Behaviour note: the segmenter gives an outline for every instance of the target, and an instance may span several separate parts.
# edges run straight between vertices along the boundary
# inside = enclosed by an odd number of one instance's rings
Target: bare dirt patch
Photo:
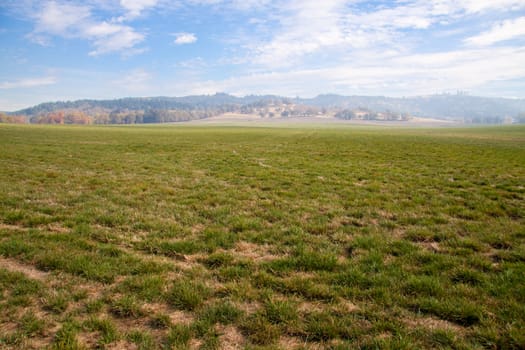
[[[347,300],[343,300],[345,299],[341,300],[340,300],[339,304],[341,308],[347,312],[352,313],[350,312],[355,312],[360,310],[360,307],[357,305]]]
[[[77,335],[77,341],[83,346],[87,348],[96,348],[97,344],[98,337],[98,333],[96,332],[84,332],[86,333],[81,333]]]
[[[170,319],[173,324],[190,324],[194,321],[194,317],[192,314],[185,312],[177,310],[173,310],[165,313],[169,314],[168,315]]]
[[[0,223],[0,230],[18,231],[28,231],[28,228],[18,225],[13,225]]]
[[[321,344],[313,342],[306,342],[300,338],[288,336],[281,336],[278,343],[279,348],[286,349],[299,349],[318,350],[322,350],[327,348],[327,344]],[[335,343],[331,345],[336,345]]]
[[[239,241],[235,246],[232,252],[234,256],[244,258],[251,260],[255,262],[260,261],[270,261],[281,257],[270,252],[270,246],[266,245],[260,245],[243,241]]]
[[[23,345],[28,347],[25,349],[44,349],[49,348],[50,345],[52,341],[52,338],[33,338],[26,341],[28,342]]]
[[[2,324],[0,324],[0,334],[7,334],[15,332],[18,328],[18,324],[13,322],[6,322]]]
[[[411,327],[422,327],[431,330],[441,329],[445,330],[449,330],[453,331],[457,333],[462,333],[464,330],[464,328],[458,325],[445,320],[443,320],[431,317],[423,317],[419,318],[405,320],[406,324]]]
[[[192,349],[200,349],[200,348],[202,344],[202,340],[198,339],[191,339],[189,343],[189,348]]]
[[[441,250],[441,248],[438,242],[418,242],[416,244],[426,250],[433,252],[440,252]]]
[[[0,257],[0,267],[5,269],[9,271],[22,273],[29,278],[40,281],[44,281],[49,277],[49,273],[41,271],[32,266],[23,264],[19,262],[12,259],[8,259],[6,258]]]
[[[135,344],[128,341],[122,340],[121,340],[114,343],[110,344],[105,347],[105,349],[112,350],[134,350],[139,348]]]
[[[47,225],[47,229],[53,232],[60,233],[67,233],[71,232],[71,229],[56,223],[52,223],[52,224]]]
[[[220,344],[221,342],[220,348],[226,350],[233,350],[242,349],[244,342],[244,338],[240,332],[236,327],[229,325],[231,326],[219,326],[217,331],[221,334],[220,339]]]
[[[202,232],[205,228],[206,227],[202,224],[198,223],[198,224],[193,225],[191,229],[191,233],[193,234],[197,234]]]

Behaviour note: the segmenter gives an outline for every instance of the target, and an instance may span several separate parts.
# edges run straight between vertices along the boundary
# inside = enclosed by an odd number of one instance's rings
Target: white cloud
[[[122,21],[125,20],[130,20],[140,16],[144,10],[156,6],[159,0],[120,0],[120,4],[127,12],[126,16],[118,18]]]
[[[380,8],[369,12],[363,12],[349,13],[347,17],[347,24],[356,25],[370,29],[376,28],[413,29],[426,29],[439,20],[443,10],[435,7],[431,2],[422,4],[420,3],[409,4],[385,9]]]
[[[495,82],[516,79],[525,79],[525,66],[520,62],[525,62],[525,48],[500,47],[471,50],[460,50],[430,54],[418,54],[388,58],[368,56],[368,60],[349,63],[343,63],[321,68],[300,68],[282,71],[273,71],[254,74],[239,74],[226,80],[200,80],[186,81],[179,86],[173,86],[172,90],[179,94],[206,94],[222,91],[238,95],[255,94],[278,94],[286,96],[313,96],[326,92],[348,95],[380,95],[399,96],[431,94],[454,90],[475,90]]]
[[[56,83],[57,79],[51,75],[47,77],[31,78],[23,79],[15,81],[10,81],[0,82],[0,89],[7,89],[26,88],[42,86],[47,85],[52,85]]]
[[[399,50],[410,45],[409,40],[404,40],[406,35],[403,31],[408,30],[425,30],[447,18],[449,14],[458,11],[451,5],[447,5],[447,0],[425,1],[420,0],[395,2],[393,7],[386,7],[382,5],[364,4],[360,1],[332,0],[321,1],[313,0],[292,0],[284,3],[276,8],[276,15],[278,28],[269,40],[260,44],[247,44],[253,54],[249,61],[270,67],[282,67],[295,65],[305,57],[314,54],[331,50],[336,55],[341,51],[362,50],[381,46],[385,50],[392,49]]]
[[[96,49],[88,53],[93,56],[119,51],[122,51],[127,54],[130,53],[129,50],[135,52],[134,46],[140,43],[144,40],[144,35],[136,32],[130,27],[126,26],[122,26],[115,32],[108,35],[101,35],[97,36],[93,43]]]
[[[236,51],[236,57],[231,57],[225,62],[237,64],[245,74],[237,72],[232,78],[221,80],[202,80],[200,75],[172,88],[180,94],[224,91],[240,95],[266,93],[273,94],[311,96],[322,93],[398,95],[429,94],[455,89],[474,90],[495,82],[516,79],[525,79],[525,49],[511,43],[507,47],[470,49],[464,47],[462,37],[471,30],[462,23],[468,22],[478,26],[486,15],[506,17],[510,12],[525,8],[525,0],[402,0],[387,2],[368,2],[361,0],[282,0],[269,3],[261,1],[267,8],[264,15],[257,14],[251,24],[266,23],[260,33],[253,27],[255,34],[239,34],[245,52]],[[498,41],[516,38],[517,27],[521,22],[512,23],[514,30],[511,38],[509,22],[505,22],[504,34],[497,34]],[[229,0],[208,0],[213,3],[232,4]],[[421,47],[435,52],[419,53]],[[440,40],[435,45],[427,40]],[[239,43],[231,40],[233,47]]]
[[[63,3],[63,4],[53,1],[45,4],[41,11],[37,16],[37,20],[35,32],[52,34],[64,36],[74,36],[78,35],[79,27],[79,23],[83,23],[89,19],[91,15],[90,9],[86,6]]]
[[[136,31],[133,27],[119,23],[104,21],[99,21],[95,19],[90,8],[88,6],[52,1],[45,4],[35,16],[36,22],[34,30],[28,36],[29,39],[39,44],[48,46],[50,43],[50,36],[59,36],[70,39],[77,38],[88,40],[93,45],[94,49],[88,53],[93,56],[115,52],[121,52],[125,54],[140,52],[142,51],[134,47],[144,41],[145,35]],[[133,11],[137,11],[144,8],[137,5],[133,6],[128,4]]]
[[[498,42],[510,40],[519,37],[525,36],[525,17],[522,17],[510,20],[507,20],[494,24],[490,30],[483,32],[478,35],[471,37],[465,39],[465,43],[476,46],[488,46]]]
[[[492,10],[509,11],[517,10],[525,7],[525,0],[457,0],[456,3],[469,13],[475,13]],[[448,2],[456,2],[453,0],[445,0]],[[433,0],[438,2],[441,0]]]
[[[175,37],[174,43],[178,45],[186,44],[190,44],[196,42],[197,40],[197,38],[195,34],[191,33],[177,33],[173,34]]]
[[[525,7],[525,0],[408,0],[400,2],[412,6],[422,8],[429,8],[429,16],[445,15],[457,18],[467,15],[478,14],[488,12],[506,12],[518,10]]]
[[[326,47],[333,47],[347,43],[351,43],[348,33],[345,33],[340,24],[340,15],[343,11],[344,0],[328,0],[324,1],[308,0],[302,1],[294,0],[281,7],[278,17],[280,28],[269,41],[261,44],[248,43],[254,57],[249,60],[255,63],[273,67],[294,65],[298,58],[318,51]]]
[[[112,23],[104,22],[96,23],[85,27],[84,33],[89,37],[101,37],[116,34],[126,29],[126,27],[122,25]]]

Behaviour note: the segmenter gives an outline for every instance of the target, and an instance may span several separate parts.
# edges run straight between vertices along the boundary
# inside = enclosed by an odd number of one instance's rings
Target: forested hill
[[[321,114],[338,115],[351,115],[346,111],[364,110],[376,113],[386,113],[412,116],[455,120],[470,123],[500,123],[504,121],[525,121],[525,99],[490,98],[471,96],[463,94],[446,94],[399,98],[371,96],[320,95],[314,98],[290,98],[270,95],[237,97],[222,93],[212,95],[206,95],[179,97],[147,97],[106,100],[85,100],[45,103],[9,114],[14,115],[25,116],[26,120],[35,123],[53,123],[57,122],[84,123],[148,123],[181,121],[206,118],[228,112],[254,114],[270,117],[301,117]]]
[[[436,95],[397,98],[385,97],[355,96],[325,95],[321,95],[311,99],[300,100],[304,103],[311,104],[318,107],[330,109],[332,108],[355,109],[360,107],[379,112],[391,111],[398,113],[405,113],[414,116],[457,120],[461,121],[477,119],[480,120],[493,118],[498,119],[509,117],[515,117],[525,112],[525,99],[492,98],[472,96],[464,94],[440,94]]]
[[[82,100],[62,102],[49,102],[41,104],[12,113],[14,114],[32,116],[56,111],[73,109],[87,112],[91,110],[129,110],[133,111],[146,110],[177,110],[177,109],[189,111],[193,110],[220,109],[232,109],[245,105],[258,102],[268,102],[276,100],[282,100],[285,98],[274,96],[248,96],[241,98],[222,93],[218,93],[214,95],[200,95],[180,97],[145,97],[127,98],[107,100]]]

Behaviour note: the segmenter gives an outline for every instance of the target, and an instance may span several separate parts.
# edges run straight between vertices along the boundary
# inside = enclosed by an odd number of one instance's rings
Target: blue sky
[[[1,0],[0,8],[0,110],[16,110],[42,102],[88,98],[101,99],[135,96],[178,96],[224,92],[236,95],[257,94],[310,97],[323,93],[359,95],[414,96],[462,90],[475,95],[525,98],[525,0],[399,0],[393,1],[327,0],[198,0],[178,1],[156,0],[55,0]]]

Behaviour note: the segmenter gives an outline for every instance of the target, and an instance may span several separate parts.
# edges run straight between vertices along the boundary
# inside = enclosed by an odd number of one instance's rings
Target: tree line
[[[44,103],[12,113],[0,113],[0,123],[78,124],[132,124],[177,122],[208,118],[229,112],[254,115],[266,118],[311,117],[321,115],[327,115],[349,120],[408,120],[411,116],[440,118],[478,124],[525,123],[525,99],[518,100],[476,97],[462,95],[439,95],[405,98],[395,98],[367,96],[355,96],[321,95],[312,99],[289,98],[270,95],[237,97],[222,93],[212,95],[176,97],[126,98],[111,100],[85,100]]]
[[[208,118],[218,114],[225,113],[224,109],[214,110],[170,110],[152,109],[150,110],[123,110],[105,111],[101,110],[88,113],[80,110],[59,110],[45,113],[41,113],[33,117],[19,116],[0,115],[0,123],[21,123],[44,124],[77,124],[81,125],[98,124],[138,124],[179,122]]]

